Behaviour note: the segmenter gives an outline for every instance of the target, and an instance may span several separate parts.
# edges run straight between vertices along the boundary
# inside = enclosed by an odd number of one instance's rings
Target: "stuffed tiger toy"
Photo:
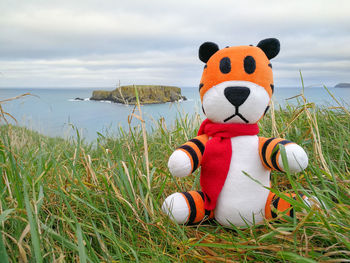
[[[264,116],[269,107],[274,88],[271,60],[279,53],[280,47],[279,41],[273,37],[259,42],[257,46],[241,46],[227,47],[220,50],[217,44],[210,42],[203,43],[199,49],[199,59],[205,64],[199,88],[203,111],[207,118],[203,122],[199,128],[198,135],[181,146],[172,153],[168,162],[168,167],[172,175],[178,177],[188,176],[201,166],[200,182],[201,191],[192,191],[172,194],[166,198],[161,208],[173,220],[181,224],[191,224],[214,218],[220,224],[227,227],[234,226],[246,226],[276,217],[279,210],[291,216],[295,213],[288,202],[269,191],[271,170],[284,171],[285,167],[282,161],[279,145],[284,145],[290,172],[300,172],[308,166],[308,157],[302,147],[286,139],[258,137],[259,129],[257,122]],[[300,196],[308,203],[306,196]],[[287,195],[295,199],[295,194]]]

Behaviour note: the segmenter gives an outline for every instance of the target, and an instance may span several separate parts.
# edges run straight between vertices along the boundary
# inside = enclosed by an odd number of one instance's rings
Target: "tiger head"
[[[252,124],[257,122],[263,117],[267,110],[274,90],[272,66],[269,60],[275,57],[279,52],[280,48],[280,44],[278,40],[274,38],[269,38],[259,42],[257,46],[241,46],[227,47],[220,50],[216,44],[211,42],[206,42],[201,45],[199,49],[199,58],[205,64],[199,88],[203,111],[208,119],[216,123],[247,123]]]

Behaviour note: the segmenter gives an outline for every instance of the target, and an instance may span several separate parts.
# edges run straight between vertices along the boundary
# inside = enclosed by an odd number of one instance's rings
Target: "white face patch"
[[[211,88],[204,94],[202,103],[205,114],[208,119],[216,123],[248,123],[252,124],[257,122],[263,115],[270,101],[270,97],[264,88],[254,83],[247,81],[225,81]],[[242,94],[237,94],[239,88],[242,92]]]

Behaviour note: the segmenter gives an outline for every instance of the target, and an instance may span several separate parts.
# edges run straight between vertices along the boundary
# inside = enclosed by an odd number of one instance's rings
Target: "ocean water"
[[[51,89],[0,88],[0,101],[9,98],[14,97],[28,92],[32,95],[23,97],[19,99],[7,102],[1,104],[4,110],[16,118],[18,125],[24,126],[49,136],[57,136],[65,138],[74,136],[75,132],[72,127],[74,126],[87,141],[93,141],[100,134],[117,134],[120,127],[128,129],[129,125],[128,120],[135,107],[115,103],[89,100],[93,89]],[[145,105],[141,106],[142,113],[148,130],[150,131],[155,122],[161,118],[165,119],[167,125],[171,126],[177,116],[185,114],[201,113],[201,109],[200,98],[198,92],[198,88],[188,88],[182,88],[182,94],[187,97],[187,101],[172,103]],[[305,88],[305,95],[308,100],[315,103],[319,106],[336,106],[335,102],[324,88],[313,87],[311,88]],[[275,88],[274,101],[284,107],[287,103],[292,104],[296,104],[298,99],[288,99],[301,93],[301,88]],[[344,88],[329,88],[330,92],[345,106],[350,102],[350,89]],[[140,121],[134,117],[131,122],[131,126],[135,126],[140,125]],[[85,99],[82,101],[74,99],[77,97]],[[10,117],[8,119],[10,123],[15,123]],[[137,108],[134,114],[138,115]]]

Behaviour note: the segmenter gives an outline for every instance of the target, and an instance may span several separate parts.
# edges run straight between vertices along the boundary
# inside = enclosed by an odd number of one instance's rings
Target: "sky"
[[[69,88],[76,87],[113,88],[117,85],[142,84],[173,85],[183,87],[198,87],[203,67],[203,63],[198,58],[198,48],[205,41],[216,42],[221,48],[228,46],[257,44],[262,39],[273,37],[278,38],[282,44],[280,54],[272,60],[276,87],[301,87],[300,70],[306,86],[333,86],[340,82],[350,82],[350,0],[265,0],[247,0],[243,1],[229,0],[62,0],[0,0],[0,88],[13,87]]]

